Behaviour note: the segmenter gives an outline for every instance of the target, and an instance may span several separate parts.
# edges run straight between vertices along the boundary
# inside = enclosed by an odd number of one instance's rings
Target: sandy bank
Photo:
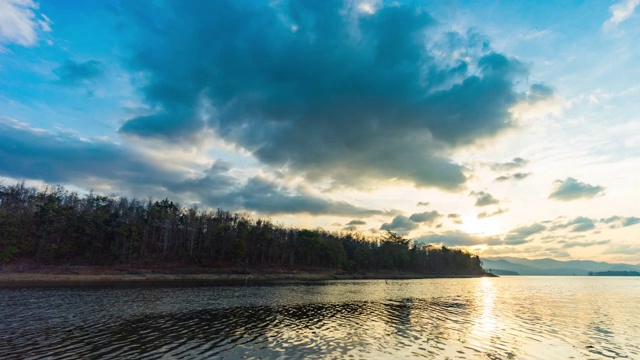
[[[159,270],[120,268],[75,267],[56,267],[52,268],[23,271],[0,271],[0,287],[8,288],[23,287],[95,286],[185,286],[198,285],[209,286],[270,284],[296,282],[310,282],[336,280],[378,279],[409,279],[479,277],[492,275],[439,275],[383,271],[377,272],[359,272],[349,273],[328,270],[300,271],[279,270],[275,271],[253,271],[241,269],[216,270],[206,269],[181,269]]]

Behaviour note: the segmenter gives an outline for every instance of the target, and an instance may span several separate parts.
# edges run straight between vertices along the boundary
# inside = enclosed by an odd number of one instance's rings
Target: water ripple
[[[60,289],[0,290],[0,323],[0,359],[118,359],[295,358],[316,359],[339,358],[365,359],[380,358],[527,359],[640,358],[640,347],[634,335],[639,334],[640,324],[634,305],[640,303],[640,288],[626,279],[502,278],[498,279],[444,279],[432,280],[331,282],[315,285],[291,285],[275,287],[92,289]]]

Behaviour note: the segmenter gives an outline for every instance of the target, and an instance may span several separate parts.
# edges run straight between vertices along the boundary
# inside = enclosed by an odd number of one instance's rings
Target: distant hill
[[[592,272],[619,271],[640,271],[640,265],[622,264],[580,260],[562,261],[547,258],[543,259],[530,259],[511,257],[491,257],[489,258],[483,258],[483,268],[488,271],[492,269],[511,271],[517,272],[521,275],[562,275],[566,276],[575,275],[585,276]]]

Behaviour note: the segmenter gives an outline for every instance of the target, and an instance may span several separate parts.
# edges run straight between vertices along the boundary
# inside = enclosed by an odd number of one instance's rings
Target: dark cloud
[[[500,215],[507,212],[509,210],[507,209],[498,209],[492,212],[482,212],[477,215],[477,218],[480,219],[496,216]]]
[[[503,181],[512,180],[522,180],[528,177],[531,173],[518,172],[513,174],[508,174],[497,177],[494,181],[503,182]]]
[[[347,223],[347,225],[351,225],[355,226],[360,225],[366,225],[366,222],[362,220],[351,220],[351,221]]]
[[[402,215],[398,215],[389,223],[385,223],[381,225],[380,230],[386,230],[393,231],[405,234],[418,227],[418,224],[411,220],[407,217]]]
[[[395,213],[391,211],[383,211],[358,207],[342,201],[334,201],[316,196],[302,191],[294,191],[284,187],[272,180],[258,176],[253,177],[244,183],[240,183],[224,171],[216,171],[212,169],[210,173],[197,180],[187,180],[176,184],[172,184],[168,186],[172,191],[191,193],[197,195],[208,207],[222,207],[232,209],[242,209],[271,215],[280,214],[286,214],[303,213],[315,215],[335,215],[359,217],[366,217],[374,215],[389,215]]]
[[[403,5],[383,6],[373,14],[363,14],[341,1],[244,2],[232,1],[159,2],[156,7],[136,2],[123,2],[127,39],[134,39],[130,45],[133,53],[127,67],[146,76],[140,91],[151,108],[161,109],[155,114],[129,119],[120,129],[121,134],[160,138],[170,141],[190,141],[205,128],[211,128],[226,140],[249,151],[264,164],[287,167],[291,170],[306,174],[308,179],[329,179],[340,185],[355,185],[365,180],[400,179],[416,184],[457,191],[466,180],[465,168],[444,156],[452,149],[494,136],[513,125],[510,110],[518,101],[534,101],[516,90],[516,84],[528,75],[526,67],[514,58],[495,52],[484,37],[472,31],[461,33],[444,31],[426,10]],[[532,86],[530,93],[541,94]],[[444,58],[440,54],[458,55]]]
[[[353,220],[349,221],[343,229],[343,230],[350,231],[357,231],[361,225],[366,225],[366,222],[362,220]]]
[[[345,202],[332,201],[307,194],[300,194],[290,193],[273,182],[257,177],[253,177],[238,191],[227,194],[226,198],[239,203],[243,208],[269,214],[298,213],[305,213],[317,215],[342,215],[367,217],[368,216],[386,214],[382,211],[367,209],[354,206]]]
[[[223,206],[223,204],[214,205],[214,199],[218,199],[226,197],[231,190],[242,186],[240,181],[228,173],[231,168],[231,164],[223,161],[218,160],[211,167],[202,177],[173,182],[169,181],[164,181],[166,187],[176,193],[193,193],[199,195],[198,197],[202,199],[210,199],[206,202],[208,206]]]
[[[498,204],[500,201],[496,199],[490,194],[483,191],[477,192],[476,193],[475,191],[470,193],[470,195],[476,197],[476,199],[475,206],[480,207]]]
[[[516,245],[523,244],[528,242],[530,237],[548,228],[540,223],[535,223],[528,226],[524,226],[513,229],[505,236],[504,240],[504,244],[509,245]]]
[[[51,183],[72,183],[80,185],[87,184],[88,178],[101,178],[124,184],[157,184],[157,179],[171,178],[174,174],[149,164],[145,159],[112,142],[96,139],[84,139],[73,133],[53,132],[31,128],[26,124],[0,117],[0,175],[18,178],[36,179]]]
[[[442,216],[436,211],[434,210],[432,211],[412,214],[409,218],[411,221],[419,223],[428,223],[430,224],[434,222]]]
[[[528,164],[528,161],[520,157],[517,157],[512,160],[507,162],[501,163],[494,163],[490,165],[491,168],[496,171],[506,171],[515,169],[523,167],[527,164]],[[537,98],[541,95],[537,94],[536,97]],[[537,85],[533,85],[532,88],[535,86]],[[551,94],[548,95],[552,95],[552,92]]]
[[[381,211],[354,206],[345,202],[328,200],[300,191],[293,191],[266,179],[254,177],[244,182],[230,175],[231,164],[221,161],[217,162],[199,178],[183,180],[184,174],[169,170],[113,142],[96,139],[83,139],[72,133],[54,133],[29,127],[16,121],[0,118],[0,175],[16,178],[38,179],[50,183],[71,183],[88,188],[105,183],[116,183],[119,190],[128,195],[145,196],[173,196],[184,198],[195,194],[203,206],[215,208],[220,207],[233,211],[242,210],[255,211],[266,214],[294,213],[325,214],[364,217],[374,215],[392,215],[394,211]]]
[[[417,228],[419,223],[423,223],[432,224],[443,215],[434,210],[421,213],[415,213],[408,217],[402,215],[398,215],[389,223],[385,223],[381,225],[380,230],[385,230],[396,231],[402,233],[407,233]]]
[[[473,235],[458,231],[449,231],[438,234],[432,234],[420,237],[415,240],[417,244],[440,244],[448,246],[463,246],[486,245],[498,245],[503,242],[497,237]]]
[[[95,60],[91,60],[84,62],[76,62],[72,60],[68,60],[61,66],[53,70],[53,72],[58,78],[58,83],[69,86],[73,86],[82,84],[89,80],[93,80],[104,75],[104,67],[102,63]]]
[[[529,101],[534,101],[532,102],[548,99],[554,97],[554,92],[552,88],[544,84],[533,84],[530,88]],[[518,163],[527,163],[520,158],[516,158],[511,162]]]
[[[564,201],[568,201],[583,198],[592,198],[599,194],[603,194],[605,189],[604,187],[596,185],[592,185],[582,182],[570,177],[564,180],[556,180],[554,183],[554,189],[548,198]]]

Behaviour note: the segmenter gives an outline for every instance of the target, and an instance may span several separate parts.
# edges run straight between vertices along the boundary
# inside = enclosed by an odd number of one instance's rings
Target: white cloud
[[[623,0],[609,7],[611,17],[605,21],[602,27],[604,31],[608,31],[613,29],[619,24],[623,22],[632,16],[637,6],[640,5],[640,0]]]
[[[41,32],[51,32],[51,23],[50,19],[38,11],[39,7],[38,4],[31,0],[2,0],[0,3],[0,49],[7,44],[16,44],[24,46],[34,46],[39,39]]]

